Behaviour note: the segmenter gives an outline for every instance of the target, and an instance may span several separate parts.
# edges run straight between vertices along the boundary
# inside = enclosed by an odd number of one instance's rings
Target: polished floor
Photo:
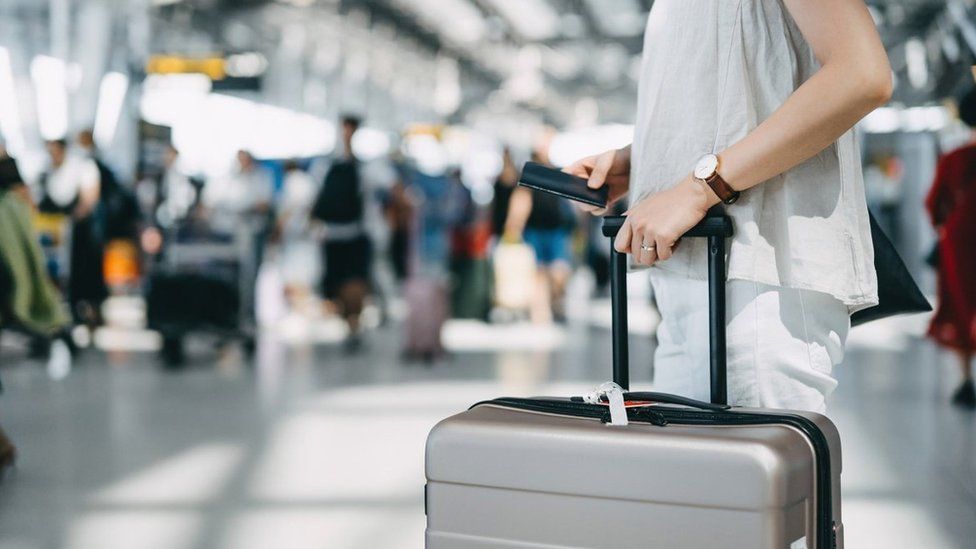
[[[397,357],[399,331],[396,325],[371,332],[366,352],[350,358],[335,344],[299,345],[268,335],[260,341],[255,361],[249,361],[236,349],[218,349],[204,340],[193,342],[190,364],[181,372],[164,371],[154,354],[136,350],[152,334],[115,335],[111,351],[88,350],[63,380],[53,381],[42,365],[25,360],[16,340],[0,347],[5,393],[0,400],[0,419],[22,450],[17,471],[0,485],[0,549],[305,549],[415,549],[423,546],[423,446],[426,433],[437,420],[481,398],[503,394],[578,393],[606,376],[609,340],[606,327],[580,319],[564,328],[541,330],[521,325],[493,326],[455,321],[446,329],[453,356],[431,367],[401,364]],[[950,408],[945,402],[957,375],[950,360],[918,337],[925,319],[907,318],[855,330],[847,362],[838,372],[841,383],[830,410],[844,437],[844,509],[848,548],[976,548],[976,415]],[[636,322],[633,357],[650,355],[653,317]],[[650,366],[635,366],[635,378],[649,380]],[[594,318],[604,317],[605,304],[592,304]]]

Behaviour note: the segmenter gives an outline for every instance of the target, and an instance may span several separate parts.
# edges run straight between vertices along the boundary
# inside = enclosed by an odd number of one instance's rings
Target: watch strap
[[[715,193],[724,204],[729,205],[733,204],[740,198],[740,192],[732,188],[716,171],[708,178],[704,181]]]

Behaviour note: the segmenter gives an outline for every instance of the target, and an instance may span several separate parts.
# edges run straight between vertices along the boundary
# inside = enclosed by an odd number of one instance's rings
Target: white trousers
[[[820,292],[776,287],[750,281],[730,280],[727,284],[728,402],[734,405],[825,412],[827,398],[838,384],[832,376],[833,366],[841,364],[850,323],[847,306],[831,296]],[[708,309],[707,283],[656,269],[650,275],[662,321],[658,329],[658,346],[654,359],[654,384],[656,389],[707,401],[710,397]]]

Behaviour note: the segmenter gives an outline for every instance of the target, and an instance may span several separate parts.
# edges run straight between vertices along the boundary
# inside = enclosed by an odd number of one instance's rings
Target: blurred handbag
[[[932,307],[919,288],[896,250],[873,216],[869,211],[870,225],[874,250],[874,263],[877,274],[879,305],[856,312],[851,317],[851,324],[855,326],[868,322],[901,314],[926,312],[931,311]]]
[[[535,281],[536,266],[535,255],[531,247],[523,243],[508,243],[504,242],[497,245],[494,257],[495,304],[504,309],[522,310],[530,308]]]

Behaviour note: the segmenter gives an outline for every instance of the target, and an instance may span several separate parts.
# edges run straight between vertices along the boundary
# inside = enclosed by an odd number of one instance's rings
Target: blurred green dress
[[[54,335],[69,323],[62,306],[59,294],[49,278],[45,268],[44,257],[31,222],[29,205],[8,187],[0,186],[0,267],[4,281],[0,298],[0,327],[7,328],[12,326],[23,329],[35,335],[50,336]]]

